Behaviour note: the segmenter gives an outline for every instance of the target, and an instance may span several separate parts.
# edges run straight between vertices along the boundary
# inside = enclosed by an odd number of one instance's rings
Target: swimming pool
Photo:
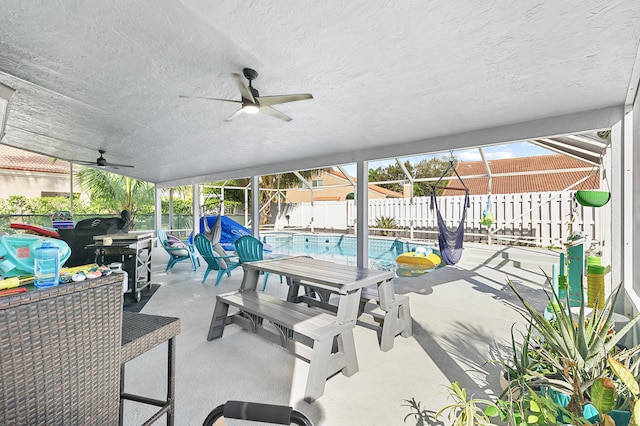
[[[315,258],[353,266],[357,265],[357,246],[356,235],[294,233],[286,232],[270,232],[262,234],[261,238],[263,242],[270,245],[274,253],[290,255],[308,255]],[[369,268],[373,269],[394,270],[396,257],[404,252],[414,251],[416,247],[422,246],[428,248],[433,248],[432,244],[406,241],[397,239],[369,237],[368,246]]]

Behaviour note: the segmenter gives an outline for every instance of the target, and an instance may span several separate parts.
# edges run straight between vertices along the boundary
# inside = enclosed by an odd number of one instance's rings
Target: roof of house
[[[70,168],[68,161],[59,160],[55,161],[50,157],[33,153],[26,151],[14,148],[8,145],[0,144],[0,170],[17,170],[31,172],[41,172],[61,174],[68,174]]]
[[[390,190],[374,184],[369,184],[369,190],[385,195],[388,198],[402,198],[404,194],[394,191]],[[342,179],[347,180],[346,176],[341,172],[330,168],[327,172],[337,177]],[[355,182],[357,182],[357,180],[354,176],[350,178]]]
[[[492,160],[487,161],[492,175],[492,194],[501,194],[562,191],[566,189],[581,179],[594,174],[583,182],[571,188],[571,190],[588,189],[600,189],[599,171],[582,161],[560,154]],[[488,193],[488,177],[464,179],[465,176],[487,175],[487,171],[482,160],[473,162],[461,162],[457,164],[456,170],[469,190],[470,195]],[[453,190],[445,190],[442,195],[462,195],[461,191]],[[461,187],[460,182],[456,179],[451,179],[446,186]],[[550,171],[546,173],[534,173],[541,171]],[[515,175],[503,176],[511,173]]]

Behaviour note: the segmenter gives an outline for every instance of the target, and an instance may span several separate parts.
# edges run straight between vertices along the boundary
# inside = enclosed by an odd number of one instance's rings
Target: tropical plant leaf
[[[602,426],[616,426],[616,423],[609,415],[600,413],[599,415],[600,419],[600,423],[598,423]]]
[[[633,405],[632,408],[632,419],[631,424],[636,425],[638,425],[638,422],[640,422],[640,400],[636,400]]]
[[[608,361],[609,366],[613,372],[624,384],[636,398],[637,398],[640,393],[640,388],[636,379],[629,369],[612,357],[608,357],[607,361]]]
[[[601,377],[596,379],[590,387],[591,401],[594,406],[600,414],[608,413],[610,411],[615,408],[616,398],[617,394],[614,381],[607,377]]]
[[[499,411],[498,407],[492,404],[486,407],[484,411],[484,414],[489,417],[498,417],[499,415]]]

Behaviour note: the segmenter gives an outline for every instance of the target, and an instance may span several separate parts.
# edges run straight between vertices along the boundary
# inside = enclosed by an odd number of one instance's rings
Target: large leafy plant
[[[538,350],[538,360],[548,368],[529,370],[530,378],[529,383],[547,387],[562,394],[570,395],[567,408],[574,416],[582,417],[586,397],[596,405],[602,418],[604,413],[615,407],[617,387],[625,389],[624,383],[619,380],[615,383],[612,379],[614,376],[608,368],[607,360],[618,352],[616,346],[625,335],[639,320],[640,316],[633,318],[617,333],[613,331],[613,310],[623,286],[619,285],[602,304],[598,303],[588,316],[583,298],[576,316],[570,311],[557,304],[549,304],[553,312],[553,320],[547,318],[536,310],[518,291],[510,280],[508,283],[528,313],[523,316],[535,331]],[[544,374],[549,371],[555,371],[554,375]],[[554,297],[557,301],[558,297],[554,292]],[[569,306],[568,297],[565,306]]]
[[[619,284],[605,301],[598,301],[592,311],[586,307],[583,296],[578,306],[571,311],[568,296],[563,305],[554,291],[547,308],[553,312],[548,318],[532,306],[519,292],[512,282],[507,281],[526,310],[522,314],[528,325],[522,339],[517,339],[512,329],[512,354],[510,358],[492,361],[503,365],[509,383],[497,402],[467,397],[467,392],[454,381],[448,389],[453,402],[436,412],[435,419],[447,412],[450,421],[457,425],[491,425],[490,418],[497,415],[511,426],[565,423],[580,425],[593,424],[615,426],[617,421],[632,420],[629,424],[640,425],[640,345],[628,349],[619,347],[620,342],[640,319],[640,315],[631,319],[617,333],[614,328],[614,309],[623,287]],[[420,421],[424,421],[426,410],[417,410],[406,418],[418,415]],[[479,404],[486,405],[484,411]]]
[[[392,235],[394,231],[388,231],[391,229],[397,229],[398,227],[397,221],[393,217],[387,216],[383,216],[375,219],[374,227],[381,229],[381,234],[387,236]]]

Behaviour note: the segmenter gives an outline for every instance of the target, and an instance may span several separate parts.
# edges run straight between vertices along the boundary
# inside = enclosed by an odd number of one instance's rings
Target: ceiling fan
[[[71,160],[71,162],[84,165],[95,166],[103,168],[112,168],[116,169],[121,168],[131,168],[135,167],[131,165],[117,164],[108,162],[103,156],[106,152],[105,150],[99,149],[100,156],[94,161]]]
[[[179,96],[182,98],[189,98],[213,100],[237,103],[241,103],[241,108],[230,115],[223,121],[231,121],[242,113],[253,114],[260,112],[288,122],[293,118],[271,107],[274,105],[313,98],[312,94],[296,94],[269,96],[260,96],[258,91],[252,85],[252,81],[257,78],[258,74],[255,70],[248,68],[243,68],[244,77],[249,81],[249,85],[246,86],[240,74],[231,73],[241,93],[241,100],[237,100],[214,98],[195,96]]]

